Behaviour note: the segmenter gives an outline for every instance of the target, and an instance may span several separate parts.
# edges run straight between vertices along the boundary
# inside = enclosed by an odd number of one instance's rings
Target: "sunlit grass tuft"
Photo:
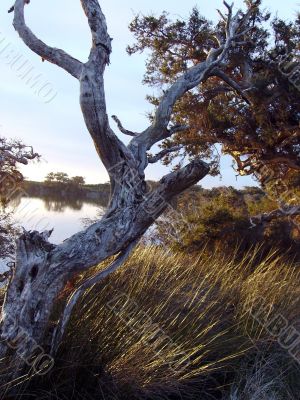
[[[250,374],[265,357],[274,357],[278,360],[285,359],[284,363],[275,362],[272,371],[274,376],[286,376],[285,368],[296,369],[295,363],[262,326],[251,316],[251,310],[261,304],[271,305],[292,323],[299,315],[299,266],[288,262],[274,253],[260,261],[256,251],[250,252],[240,259],[234,255],[230,258],[217,254],[209,256],[204,251],[195,258],[178,254],[169,254],[159,247],[140,247],[123,267],[96,287],[87,291],[74,312],[59,352],[56,367],[49,375],[32,383],[30,390],[44,385],[50,398],[56,394],[70,397],[73,392],[85,399],[220,399],[253,399],[248,396],[249,388],[245,382],[255,378]],[[263,384],[268,386],[268,376],[264,368]],[[272,391],[279,387],[273,385]]]

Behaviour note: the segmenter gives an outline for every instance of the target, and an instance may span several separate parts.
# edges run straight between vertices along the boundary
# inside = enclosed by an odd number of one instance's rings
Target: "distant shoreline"
[[[90,201],[105,206],[108,204],[110,195],[110,186],[107,182],[107,184],[90,185],[86,184],[79,187],[74,187],[67,184],[56,184],[43,182],[27,181],[23,181],[23,191],[31,197],[47,197],[55,199],[56,198],[74,198]]]

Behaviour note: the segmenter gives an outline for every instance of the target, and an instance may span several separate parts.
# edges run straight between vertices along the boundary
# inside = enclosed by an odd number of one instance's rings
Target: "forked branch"
[[[111,39],[108,34],[105,17],[97,0],[81,0],[82,7],[87,17],[92,37],[92,44],[88,61],[84,64],[62,51],[48,46],[36,37],[26,25],[24,18],[24,0],[16,0],[15,6],[14,26],[27,46],[38,55],[64,69],[80,81],[80,104],[87,128],[95,144],[96,150],[111,178],[112,198],[108,209],[103,218],[81,232],[75,234],[57,246],[52,246],[44,237],[41,242],[32,241],[32,233],[19,242],[16,271],[22,275],[26,269],[27,284],[30,289],[39,284],[40,291],[31,296],[30,290],[25,290],[21,297],[14,297],[14,287],[18,287],[19,283],[14,277],[10,292],[11,303],[6,299],[4,309],[11,313],[11,304],[15,302],[12,314],[19,316],[22,309],[22,318],[20,322],[40,340],[47,324],[51,308],[64,284],[75,275],[88,269],[113,256],[120,255],[108,269],[99,273],[84,283],[74,294],[66,308],[53,343],[53,351],[57,346],[76,301],[85,290],[114,271],[125,261],[133,247],[146,231],[168,206],[174,197],[198,182],[208,174],[210,166],[197,158],[184,167],[164,176],[151,192],[147,191],[144,171],[148,164],[147,153],[153,145],[176,132],[187,129],[186,125],[169,127],[175,104],[185,93],[215,75],[215,69],[228,65],[229,52],[233,41],[244,27],[244,22],[239,12],[233,17],[232,7],[225,3],[228,10],[224,43],[210,52],[205,60],[189,69],[166,91],[156,111],[153,122],[146,130],[132,138],[130,143],[127,147],[116,135],[110,127],[106,107],[104,80],[104,71],[109,62],[111,50]],[[32,308],[24,309],[24,298],[36,303],[36,308],[44,304],[32,320]],[[9,319],[5,318],[2,334],[3,338],[9,338],[11,333]],[[39,268],[39,273],[34,282],[27,273],[28,266]],[[32,255],[37,253],[37,244],[39,252],[37,261]],[[38,234],[34,233],[35,238],[42,238]]]
[[[78,60],[74,58],[62,50],[51,47],[47,45],[42,41],[36,37],[33,33],[27,26],[25,22],[24,13],[24,8],[25,4],[24,0],[16,0],[14,7],[14,21],[13,23],[14,27],[19,34],[21,38],[28,47],[35,53],[41,57],[41,58],[59,66],[76,78],[79,79],[81,73],[82,67],[82,63]]]
[[[221,16],[225,21],[225,40],[223,43],[220,38],[216,38],[220,47],[211,49],[205,61],[199,63],[189,69],[180,77],[172,85],[164,94],[157,108],[152,125],[132,140],[130,145],[132,149],[139,148],[139,154],[148,150],[156,143],[166,138],[167,127],[170,122],[171,117],[175,103],[188,91],[194,88],[212,76],[218,75],[232,87],[249,103],[249,101],[238,84],[228,77],[220,70],[229,63],[228,56],[235,39],[239,36],[246,33],[249,29],[243,29],[253,11],[251,7],[244,16],[240,10],[233,16],[233,4],[224,3],[229,13],[225,17],[221,12]],[[143,163],[147,163],[145,158]]]

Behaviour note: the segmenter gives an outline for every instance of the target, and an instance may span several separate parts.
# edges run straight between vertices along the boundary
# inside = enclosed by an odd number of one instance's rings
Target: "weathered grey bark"
[[[272,221],[281,218],[286,218],[288,217],[290,221],[296,225],[296,217],[300,216],[300,206],[292,206],[288,205],[281,208],[276,209],[269,212],[266,212],[256,216],[252,217],[250,221],[253,226],[259,225],[263,225],[264,226],[271,222]]]
[[[188,91],[207,79],[226,65],[231,42],[242,34],[247,21],[247,16],[242,18],[240,13],[232,16],[232,7],[225,3],[228,10],[225,37],[217,49],[212,49],[205,61],[191,68],[171,86],[162,99],[152,124],[142,132],[134,135],[129,145],[125,146],[111,129],[106,110],[103,74],[110,57],[111,47],[111,40],[108,34],[104,15],[97,0],[80,0],[92,33],[92,46],[88,61],[82,63],[62,51],[48,46],[37,38],[24,23],[24,0],[16,0],[14,8],[14,27],[29,48],[44,59],[59,66],[80,81],[80,104],[87,128],[94,142],[97,153],[109,173],[112,188],[111,199],[107,212],[101,220],[56,247],[48,242],[49,233],[26,232],[18,239],[14,274],[9,284],[2,311],[1,328],[0,359],[6,355],[9,348],[8,343],[18,342],[18,353],[27,357],[32,355],[37,344],[43,345],[52,309],[60,292],[68,280],[80,272],[85,271],[112,256],[120,254],[120,259],[131,250],[152,223],[167,207],[172,198],[199,181],[209,172],[209,166],[201,160],[195,160],[183,168],[162,178],[157,187],[149,193],[146,186],[144,171],[148,164],[147,152],[153,145],[177,131],[187,127],[169,127],[172,111],[176,101]],[[56,334],[54,342],[56,347],[68,320],[73,306],[82,290],[100,279],[103,275],[99,275],[94,281],[87,282],[75,295],[67,307]],[[17,340],[24,331],[30,340]],[[122,263],[116,262],[108,273]]]

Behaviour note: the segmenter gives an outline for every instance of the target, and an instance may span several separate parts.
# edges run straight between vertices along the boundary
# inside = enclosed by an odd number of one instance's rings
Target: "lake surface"
[[[94,219],[98,216],[104,213],[104,208],[96,203],[70,198],[57,198],[55,199],[31,197],[22,197],[11,201],[9,208],[14,211],[14,219],[17,224],[23,227],[27,230],[32,230],[43,231],[55,228],[50,238],[51,242],[56,244],[60,243],[70,236],[76,233],[84,228],[84,219]]]
[[[14,220],[18,226],[24,227],[27,230],[36,230],[41,231],[54,229],[49,241],[55,244],[59,244],[67,238],[83,229],[84,229],[84,219],[94,219],[101,216],[106,211],[104,207],[96,202],[88,201],[80,199],[68,198],[53,198],[24,197],[13,199],[10,203],[8,209],[14,212]],[[7,260],[0,260],[0,273],[7,269],[6,264]]]
[[[49,230],[54,229],[49,241],[55,244],[59,244],[72,235],[85,228],[87,221],[101,218],[105,211],[105,206],[103,202],[95,200],[90,200],[73,198],[57,197],[20,197],[11,200],[8,209],[13,212],[14,222],[19,226],[31,231],[36,230],[41,232],[45,230]],[[0,259],[0,273],[7,269],[6,264],[9,260]],[[150,227],[149,232],[154,230]]]

